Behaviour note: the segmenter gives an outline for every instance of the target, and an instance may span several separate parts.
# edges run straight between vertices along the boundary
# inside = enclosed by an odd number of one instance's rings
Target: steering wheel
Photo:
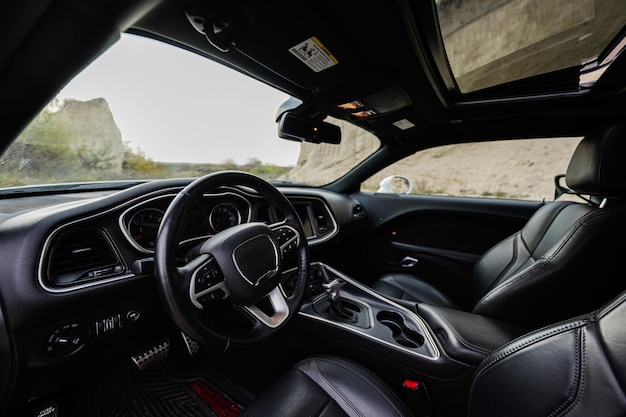
[[[207,175],[192,182],[178,194],[165,212],[157,238],[155,253],[155,272],[158,289],[167,311],[182,331],[202,345],[226,349],[231,342],[241,343],[254,342],[272,335],[296,315],[304,296],[309,266],[307,240],[297,213],[287,198],[271,184],[252,174],[234,171],[225,171]],[[198,246],[191,259],[182,263],[177,255],[189,208],[207,193],[224,187],[244,187],[255,191],[285,216],[285,220],[269,225],[258,222],[245,223],[231,227],[208,238]],[[288,290],[281,285],[285,257],[296,262],[295,281],[291,281]]]

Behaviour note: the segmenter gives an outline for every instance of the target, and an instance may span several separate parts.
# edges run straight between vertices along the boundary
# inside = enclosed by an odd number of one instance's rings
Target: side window
[[[401,160],[374,175],[362,184],[362,191],[397,192],[397,187],[386,186],[392,181],[406,183],[402,190],[412,194],[420,194],[532,200],[554,200],[554,177],[565,173],[571,156],[581,138],[549,138],[484,142],[449,145],[423,150]]]

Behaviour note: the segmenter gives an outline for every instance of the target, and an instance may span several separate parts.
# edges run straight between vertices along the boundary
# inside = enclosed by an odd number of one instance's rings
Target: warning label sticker
[[[322,44],[316,37],[312,37],[289,49],[292,54],[298,58],[314,71],[319,72],[335,65],[339,62]]]

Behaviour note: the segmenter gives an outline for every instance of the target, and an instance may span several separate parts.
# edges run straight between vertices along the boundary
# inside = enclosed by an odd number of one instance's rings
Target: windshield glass
[[[626,24],[626,0],[436,0],[440,28],[445,48],[452,71],[462,92],[470,92],[508,82],[584,64],[597,59]]]
[[[196,177],[217,171],[234,169],[254,173],[268,180],[320,185],[331,182],[347,172],[377,149],[380,142],[369,133],[342,121],[334,121],[344,128],[342,145],[313,145],[278,139],[275,111],[289,96],[260,82],[194,54],[150,39],[124,34],[118,42],[64,88],[57,96],[21,134],[0,159],[0,187],[18,187],[43,184],[181,177]]]

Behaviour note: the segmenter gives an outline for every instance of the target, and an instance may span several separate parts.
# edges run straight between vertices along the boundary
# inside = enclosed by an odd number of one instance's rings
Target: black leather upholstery
[[[474,304],[471,312],[504,321],[534,328],[596,309],[626,287],[626,279],[614,274],[623,264],[620,244],[626,235],[626,184],[623,180],[626,176],[626,127],[621,123],[583,139],[573,155],[567,170],[566,179],[568,186],[577,193],[593,195],[596,199],[607,198],[608,203],[600,209],[597,205],[564,201],[556,201],[543,205],[519,232],[496,245],[481,257],[474,267],[471,285]],[[381,277],[371,286],[380,293],[403,300],[459,309],[447,296],[420,278],[406,274],[389,274]]]
[[[589,194],[623,199],[626,194],[626,184],[623,180],[626,176],[626,164],[624,164],[624,155],[626,155],[626,127],[622,124],[615,124],[604,130],[599,131],[588,139],[583,140],[579,145],[571,160],[566,173],[566,180],[568,187],[582,194]]]
[[[528,332],[528,330],[512,324],[463,311],[423,303],[419,305],[418,313],[428,324],[431,330],[435,334],[443,349],[449,357],[467,364],[477,365],[488,355],[497,348]]]
[[[265,417],[274,416],[278,417],[301,416],[320,417],[385,416],[392,417],[411,416],[412,414],[391,389],[373,373],[348,360],[330,356],[321,356],[305,360],[299,363],[268,388],[264,392],[255,402],[241,413],[239,417]]]
[[[497,416],[506,415],[512,417],[547,416],[566,416],[570,417],[595,416],[611,417],[626,415],[626,367],[623,359],[626,354],[626,296],[622,295],[616,301],[594,314],[571,320],[528,335],[495,351],[485,359],[477,370],[470,396],[470,416]]]
[[[446,295],[434,287],[423,281],[406,274],[392,274],[390,273],[378,280],[373,286],[377,291],[394,298],[402,300],[406,300],[458,309],[461,309],[457,304]]]
[[[626,364],[623,359],[626,355],[626,295],[622,295],[597,312],[554,325],[523,336],[493,352],[481,362],[475,373],[468,403],[470,417],[561,417],[616,417],[626,415]],[[391,416],[412,416],[410,412],[386,386],[361,365],[329,356],[304,360],[265,391],[241,416],[351,416],[368,417]],[[437,404],[433,404],[433,410],[437,410]]]

